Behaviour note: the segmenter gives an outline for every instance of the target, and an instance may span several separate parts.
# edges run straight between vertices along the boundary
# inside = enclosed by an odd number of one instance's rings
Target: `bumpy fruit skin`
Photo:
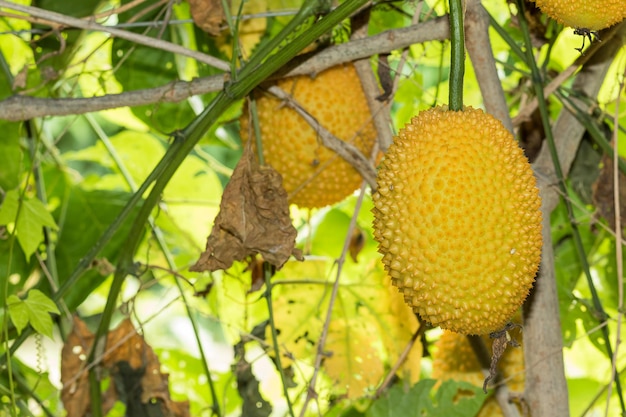
[[[626,18],[626,3],[622,0],[534,0],[537,6],[546,14],[558,22],[567,26],[579,29],[600,30],[611,26],[622,21]]]
[[[441,380],[453,380],[467,382],[482,388],[485,377],[466,336],[445,330],[435,345],[435,350],[433,354],[433,364],[432,377]],[[498,368],[511,393],[522,393],[524,389],[524,359],[522,347],[508,347],[500,360]],[[485,401],[477,417],[497,417],[504,416],[495,398],[491,397]],[[492,340],[483,335],[483,339],[490,352]],[[519,343],[521,338],[516,338]]]
[[[539,266],[542,245],[540,199],[535,179],[528,161],[512,136],[497,119],[481,110],[470,108],[457,112],[438,107],[422,112],[401,130],[388,150],[380,166],[377,179],[378,189],[374,196],[374,236],[378,242],[384,265],[394,284],[403,292],[405,300],[425,321],[462,334],[484,334],[502,329],[527,296]]]
[[[314,208],[333,204],[343,199],[359,187],[362,178],[354,168],[335,153],[322,145],[314,129],[300,116],[280,100],[266,93],[256,99],[265,161],[283,175],[283,184],[289,195],[289,202],[302,207]],[[354,145],[365,155],[369,156],[377,139],[368,105],[355,69],[352,65],[342,65],[323,71],[314,78],[307,76],[296,76],[279,81],[278,86],[288,93],[323,126],[338,138]],[[250,126],[247,109],[245,109],[241,120],[241,136],[244,141],[248,141]]]

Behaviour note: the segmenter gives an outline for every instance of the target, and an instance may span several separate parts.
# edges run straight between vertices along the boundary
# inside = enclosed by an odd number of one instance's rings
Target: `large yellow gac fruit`
[[[485,378],[480,365],[468,341],[466,336],[449,331],[445,331],[435,345],[435,350],[433,354],[433,360],[432,377],[441,380],[451,380],[467,382],[478,387],[482,387]],[[524,392],[524,355],[521,347],[508,347],[499,362],[498,369],[503,379],[512,394]],[[497,417],[504,416],[495,398],[490,397],[483,405],[477,417]],[[490,352],[492,340],[487,337],[482,337]]]
[[[579,29],[600,30],[611,26],[622,21],[626,18],[626,1],[620,0],[534,0],[537,6],[546,14],[558,22],[567,26]]]
[[[534,176],[528,161],[512,136],[497,119],[481,110],[469,108],[457,112],[438,107],[419,113],[395,138],[380,166],[377,179],[378,189],[374,196],[374,235],[378,243],[384,265],[394,284],[403,292],[405,300],[425,321],[462,334],[485,334],[501,329],[524,301],[533,283],[539,264],[542,245],[540,199]]]
[[[294,110],[273,96],[266,94],[256,99],[265,161],[283,175],[283,184],[289,195],[289,202],[307,208],[322,207],[340,201],[358,188],[362,180],[361,176],[353,167],[334,152],[323,146],[315,130]],[[307,76],[292,77],[278,81],[278,86],[288,93],[325,128],[338,138],[355,146],[368,158],[376,140],[376,133],[362,87],[353,65],[342,65],[323,71],[314,78]],[[246,108],[241,119],[241,137],[246,142],[250,135],[250,125]]]

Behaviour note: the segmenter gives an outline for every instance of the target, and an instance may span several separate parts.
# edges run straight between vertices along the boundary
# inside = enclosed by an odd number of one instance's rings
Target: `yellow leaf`
[[[324,370],[336,385],[338,394],[344,394],[351,399],[362,397],[370,391],[375,390],[385,372],[380,353],[373,343],[372,336],[377,334],[375,325],[366,320],[351,319],[346,321],[341,319],[331,321],[328,335],[324,350],[329,356],[324,361]]]
[[[326,293],[330,293],[330,283],[326,283],[325,277],[328,266],[327,260],[308,260],[304,262],[287,262],[274,278],[279,283],[281,278],[297,279],[303,283],[275,285],[273,292],[273,299],[274,321],[278,335],[278,343],[281,353],[281,362],[284,367],[290,366],[293,360],[303,360],[315,356],[317,342],[320,337],[327,305]],[[272,346],[271,326],[266,327],[266,341]],[[272,349],[269,354],[274,354]]]
[[[333,308],[329,332],[323,351],[333,354],[324,359],[324,371],[333,380],[337,394],[357,398],[378,386],[405,349],[419,325],[415,316],[396,289],[388,281],[380,261],[377,257],[372,262],[352,265],[340,278],[339,289]],[[275,284],[273,296],[274,321],[277,329],[282,365],[286,367],[292,364],[294,360],[312,365],[316,354],[330,298],[336,266],[333,258],[316,257],[302,262],[288,262],[282,270],[277,273],[273,280]],[[399,371],[399,376],[412,382],[419,380],[422,346],[417,340]],[[269,325],[266,331],[266,341],[273,347]]]
[[[391,284],[389,277],[385,276],[384,280],[384,284],[387,289],[389,297],[389,314],[387,318],[389,325],[387,331],[381,331],[386,348],[389,353],[389,360],[392,365],[396,362],[409,343],[413,335],[419,329],[419,323],[413,311],[404,301],[403,295]],[[420,376],[423,347],[419,338],[414,343],[403,364],[398,371],[398,376],[409,381],[413,384],[419,380]]]

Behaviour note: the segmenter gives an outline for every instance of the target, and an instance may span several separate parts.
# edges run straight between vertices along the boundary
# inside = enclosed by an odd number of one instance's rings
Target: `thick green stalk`
[[[464,30],[463,21],[463,9],[462,0],[449,0],[450,11],[449,15],[450,25],[451,51],[451,59],[449,85],[449,109],[453,111],[463,111],[463,84],[465,64]]]
[[[561,197],[566,207],[569,219],[575,219],[574,212],[566,185],[551,127],[547,103],[544,97],[543,81],[532,52],[532,44],[528,27],[524,14],[524,0],[517,0],[517,4],[520,11],[518,15],[520,27],[524,38],[526,58],[531,70],[533,84],[538,102],[546,138],[558,181],[558,185]],[[602,325],[609,317],[603,307],[591,275],[590,268],[580,233],[576,221],[571,221],[572,232],[577,253],[585,274],[592,297],[593,304],[598,320]],[[604,325],[601,330],[608,358],[613,359],[613,351],[608,326]],[[614,374],[616,388],[622,411],[622,415],[626,415],[626,405],[624,401],[619,375]]]
[[[303,33],[307,27],[311,25],[315,16],[327,12],[330,8],[330,4],[329,0],[305,0],[299,11],[289,22],[277,36],[262,44],[252,57],[241,70],[237,75],[240,78],[244,78],[263,66],[268,59],[276,50],[281,51],[280,46],[281,43],[289,40],[294,34]],[[295,54],[308,45],[301,46],[295,42],[289,42],[284,46],[292,46],[296,48]]]

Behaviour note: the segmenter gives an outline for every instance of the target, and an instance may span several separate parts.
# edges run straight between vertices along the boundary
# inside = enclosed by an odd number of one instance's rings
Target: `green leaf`
[[[7,298],[7,303],[9,315],[19,334],[28,324],[29,320],[28,310],[25,304],[25,302],[15,295],[12,295]]]
[[[115,73],[116,80],[123,86],[124,91],[138,90],[160,86],[177,81],[184,77],[179,74],[175,55],[169,52],[141,45],[119,38],[114,38],[112,46],[112,67],[118,67]],[[133,114],[157,131],[169,133],[182,128],[196,117],[188,101],[177,103],[168,103],[164,102],[153,105],[132,107]],[[169,26],[164,30],[160,27],[154,27],[147,31],[143,28],[127,30],[149,36],[153,36],[168,41],[174,41],[172,34],[177,30]],[[139,22],[151,22],[158,20],[161,12],[160,7],[155,7],[152,12],[142,14]],[[132,9],[119,14],[120,21],[135,20],[136,11]],[[158,6],[159,0],[148,0],[143,4],[147,11],[150,6]],[[131,1],[123,0],[120,5],[125,5]]]
[[[487,397],[480,388],[466,382],[448,380],[443,383],[436,392],[434,400],[435,405],[432,416],[435,417],[473,417],[478,413]]]
[[[438,381],[430,379],[425,379],[414,385],[408,391],[400,384],[393,386],[386,395],[375,401],[366,413],[367,417],[420,417],[424,416],[435,417],[474,417],[480,409],[486,397],[480,388],[468,383],[449,380],[442,383],[436,390],[434,397],[431,396],[431,391]]]
[[[374,402],[366,414],[367,417],[420,417],[428,414],[429,408],[431,401],[429,395],[431,389],[433,388],[437,381],[430,379],[420,381],[408,390],[405,390],[401,384],[394,385],[385,395]]]
[[[3,136],[0,142],[0,168],[0,189],[9,190],[16,188],[19,184],[22,160],[22,151],[19,145],[18,124],[2,122],[0,126]]]
[[[333,354],[324,363],[324,370],[334,383],[333,393],[352,399],[364,396],[381,381],[385,372],[385,366],[394,364],[418,327],[418,322],[396,288],[392,287],[378,258],[372,260],[345,264],[333,310],[328,336],[324,349]],[[284,353],[283,366],[290,366],[293,361],[310,361],[316,352],[328,306],[332,285],[336,272],[334,258],[317,256],[301,262],[288,262],[274,277],[275,286],[272,292],[275,324],[277,329],[279,346]],[[405,378],[415,381],[420,374],[421,344],[417,342],[399,373]],[[268,326],[266,338],[272,345]]]
[[[85,31],[77,30],[71,30],[69,31],[64,31],[63,35],[54,36],[42,36],[34,39],[32,43],[33,50],[38,61],[46,55],[46,59],[41,63],[45,66],[51,66],[58,71],[65,71],[69,62],[79,46]],[[31,5],[35,7],[69,16],[81,18],[92,15],[100,3],[100,0],[82,0],[78,2],[69,1],[47,0],[33,0]],[[32,26],[39,29],[49,30],[49,26],[36,25]],[[62,36],[63,42],[59,42]]]
[[[46,167],[44,174],[50,200],[54,199],[60,202],[53,215],[60,220],[56,253],[58,277],[61,284],[70,276],[81,259],[97,241],[108,226],[117,216],[125,205],[131,194],[126,192],[106,190],[86,190],[80,185],[73,184],[67,173],[54,167]],[[98,255],[95,267],[87,271],[83,275],[65,296],[64,300],[70,311],[74,311],[81,302],[112,273],[106,266],[114,263],[131,227],[134,216],[132,213],[128,219],[120,228],[117,233]],[[52,293],[48,283],[43,283],[40,289],[45,293]],[[139,206],[133,212],[139,211]]]
[[[12,190],[7,192],[0,208],[0,225],[7,225],[15,222],[18,213],[19,203],[19,194],[17,190]]]
[[[39,199],[35,198],[23,200],[19,209],[19,190],[10,190],[6,195],[0,210],[0,224],[6,225],[15,222],[15,227],[14,231],[27,259],[33,254],[39,245],[44,240],[43,229],[45,226],[56,228],[56,224],[53,218],[44,205]]]
[[[37,198],[26,200],[23,203],[16,226],[18,240],[24,251],[28,259],[35,251],[44,238],[43,227],[57,228],[54,219],[42,202]]]
[[[36,332],[52,338],[53,323],[49,313],[59,314],[59,310],[51,299],[46,296],[40,291],[36,289],[32,289],[25,300],[21,300],[15,295],[8,296],[7,303],[10,317],[19,334],[29,323]]]

